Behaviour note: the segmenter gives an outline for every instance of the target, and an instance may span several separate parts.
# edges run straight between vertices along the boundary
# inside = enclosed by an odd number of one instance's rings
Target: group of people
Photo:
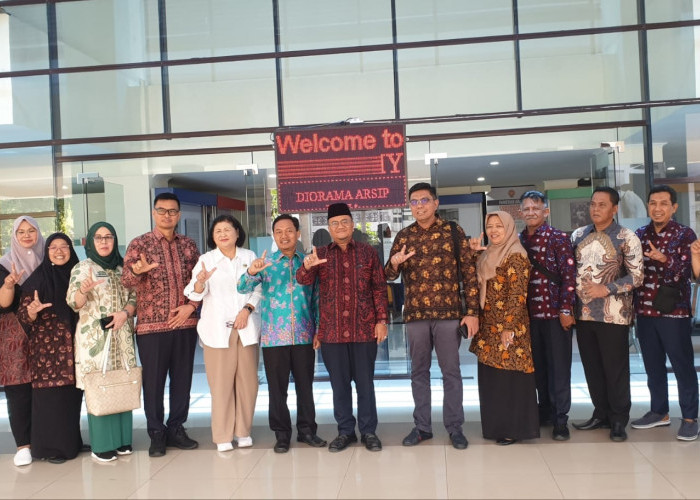
[[[269,391],[269,425],[275,436],[274,452],[287,453],[294,435],[287,401],[290,374],[294,380],[297,402],[296,441],[338,453],[359,439],[369,451],[381,451],[374,383],[376,351],[388,334],[387,282],[401,277],[405,290],[403,315],[409,347],[414,427],[402,442],[410,447],[432,438],[430,366],[434,348],[444,381],[443,422],[455,449],[466,449],[459,350],[462,339],[471,339],[470,351],[477,356],[482,435],[502,445],[539,437],[541,426],[551,425],[553,440],[569,440],[568,416],[571,400],[572,329],[576,327],[579,350],[594,409],[591,419],[573,426],[580,430],[609,429],[612,441],[624,441],[631,408],[628,345],[629,326],[635,319],[651,396],[651,410],[631,424],[638,429],[670,425],[665,359],[668,355],[677,379],[682,417],[677,439],[697,439],[698,387],[691,340],[690,281],[700,273],[700,242],[693,231],[671,219],[678,206],[674,189],[655,185],[648,196],[649,224],[633,232],[615,222],[620,195],[613,188],[595,188],[589,205],[592,224],[576,229],[570,237],[547,224],[549,206],[543,193],[529,190],[521,197],[520,211],[527,227],[518,235],[512,215],[502,210],[486,214],[486,247],[480,238],[468,238],[460,226],[439,217],[437,191],[428,183],[412,185],[408,201],[415,222],[398,232],[384,267],[373,247],[353,239],[354,221],[348,204],[336,203],[327,207],[330,241],[305,255],[299,251],[300,228],[298,218],[283,213],[271,223],[277,251],[259,256],[243,247],[247,235],[238,220],[226,214],[215,218],[208,232],[209,251],[201,255],[192,239],[176,232],[181,206],[176,194],[162,193],[154,198],[153,230],[132,240],[121,258],[115,228],[103,221],[90,227],[85,243],[86,260],[79,262],[69,237],[56,232],[44,240],[35,220],[25,215],[14,221],[11,250],[0,259],[0,383],[5,388],[11,429],[17,445],[14,465],[23,466],[38,458],[59,464],[90,448],[95,459],[109,462],[132,452],[132,412],[88,417],[90,446],[82,444],[80,414],[85,375],[98,370],[136,367],[136,346],[142,367],[143,401],[152,458],[165,455],[168,446],[191,450],[199,446],[184,429],[188,414],[196,343],[201,343],[212,400],[211,437],[220,452],[253,445],[251,432],[258,387],[258,363],[260,347]],[[330,378],[338,434],[329,444],[317,434],[313,387],[315,350],[319,348]],[[165,421],[164,390],[169,377],[169,412]],[[353,382],[357,395],[357,418],[353,412]]]

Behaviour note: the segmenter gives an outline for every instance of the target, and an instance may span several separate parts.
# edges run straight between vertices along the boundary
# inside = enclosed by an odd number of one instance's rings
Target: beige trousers
[[[211,419],[212,437],[214,444],[231,443],[234,437],[246,437],[250,435],[258,390],[258,367],[259,345],[242,346],[237,330],[233,329],[230,336],[228,348],[212,348],[207,346],[203,346],[206,373],[212,400]]]

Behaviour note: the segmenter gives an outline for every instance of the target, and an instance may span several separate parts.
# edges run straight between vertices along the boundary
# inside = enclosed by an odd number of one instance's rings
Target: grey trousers
[[[415,408],[413,414],[415,426],[420,430],[432,433],[431,410],[431,395],[430,372],[432,353],[434,347],[442,374],[444,395],[443,404],[443,422],[448,433],[461,432],[464,421],[463,398],[463,385],[460,368],[459,351],[461,337],[457,331],[459,320],[424,320],[406,323],[406,328],[411,360],[411,385]]]

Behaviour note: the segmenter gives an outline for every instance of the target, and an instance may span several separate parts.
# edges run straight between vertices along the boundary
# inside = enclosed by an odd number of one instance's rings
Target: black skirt
[[[536,392],[536,383],[534,373],[526,373],[510,370],[497,369],[478,362],[478,381],[483,438],[494,440],[505,438],[520,440],[539,438],[539,417]]]
[[[32,396],[31,454],[36,458],[50,458],[57,457],[67,459],[73,459],[78,455],[83,443],[80,432],[80,422],[82,398],[83,392],[72,385],[59,387],[34,389]]]

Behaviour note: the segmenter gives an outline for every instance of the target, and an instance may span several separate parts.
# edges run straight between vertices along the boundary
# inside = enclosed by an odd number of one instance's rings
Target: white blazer
[[[262,297],[261,285],[257,286],[252,293],[242,294],[237,291],[237,285],[241,276],[256,257],[253,251],[237,247],[235,258],[229,259],[218,248],[201,255],[192,272],[192,279],[183,292],[192,301],[202,301],[201,314],[197,329],[201,343],[211,348],[228,348],[231,329],[226,322],[232,322],[247,303],[251,304],[256,309],[249,316],[247,326],[237,332],[244,346],[260,343],[261,318],[258,305]],[[216,270],[205,284],[203,293],[196,293],[194,289],[197,274],[202,270],[202,262],[208,271]]]

